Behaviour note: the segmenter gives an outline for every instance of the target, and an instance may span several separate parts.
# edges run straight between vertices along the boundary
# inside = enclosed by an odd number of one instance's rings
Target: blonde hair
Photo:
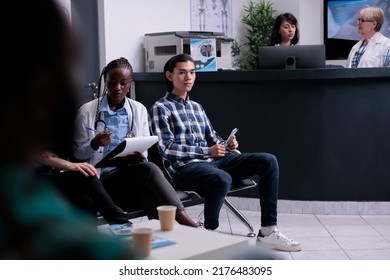
[[[378,7],[365,7],[367,8],[363,8],[360,12],[360,15],[364,16],[377,22],[377,24],[374,29],[375,29],[375,31],[379,32],[384,22],[384,13],[382,9]]]

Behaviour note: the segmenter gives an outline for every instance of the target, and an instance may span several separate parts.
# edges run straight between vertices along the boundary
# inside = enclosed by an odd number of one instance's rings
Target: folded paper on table
[[[108,225],[108,226],[112,233],[116,236],[123,236],[123,237],[127,236],[131,236],[132,224],[130,221],[129,223],[121,224],[112,224]]]
[[[100,161],[94,166],[98,168],[113,166],[117,166],[124,162],[123,157],[133,154],[137,152],[143,153],[154,144],[158,141],[158,136],[142,136],[144,137],[139,137],[127,138],[123,141],[113,150],[109,153]]]
[[[177,243],[173,241],[164,237],[155,235],[153,233],[152,239],[152,243],[151,248],[153,249],[169,245]]]

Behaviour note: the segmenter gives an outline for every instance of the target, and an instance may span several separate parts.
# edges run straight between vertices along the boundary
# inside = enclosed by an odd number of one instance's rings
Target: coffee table
[[[199,259],[198,260],[204,259],[214,260],[227,259],[236,252],[245,248],[249,247],[248,238],[244,237],[234,236],[181,225],[175,222],[175,228],[171,231],[161,231],[159,221],[157,220],[149,220],[143,222],[133,223],[133,228],[147,227],[152,228],[155,234],[162,237],[165,237],[175,242],[175,244],[173,244],[153,249],[148,259],[159,260]],[[106,224],[99,227],[99,230],[111,234]]]

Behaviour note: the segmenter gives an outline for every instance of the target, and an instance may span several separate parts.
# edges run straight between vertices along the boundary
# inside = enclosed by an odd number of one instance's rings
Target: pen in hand
[[[95,129],[89,127],[85,127],[86,129],[94,132],[98,133],[101,131],[98,131]]]
[[[99,131],[95,129],[89,127],[85,127],[85,129],[96,133],[106,133],[110,131],[107,130],[103,131]],[[112,134],[114,133],[110,134],[112,136],[115,134]]]

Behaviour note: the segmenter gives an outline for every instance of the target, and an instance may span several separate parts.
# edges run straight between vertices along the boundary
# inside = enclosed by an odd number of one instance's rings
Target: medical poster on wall
[[[195,64],[195,68],[197,72],[204,71],[202,72],[211,71],[217,71],[216,48],[216,38],[212,38],[208,39],[190,39],[190,47],[191,55],[194,60]]]
[[[232,0],[191,0],[190,7],[191,5],[191,31],[202,31],[223,32],[226,36],[231,37],[233,36],[232,27]]]

